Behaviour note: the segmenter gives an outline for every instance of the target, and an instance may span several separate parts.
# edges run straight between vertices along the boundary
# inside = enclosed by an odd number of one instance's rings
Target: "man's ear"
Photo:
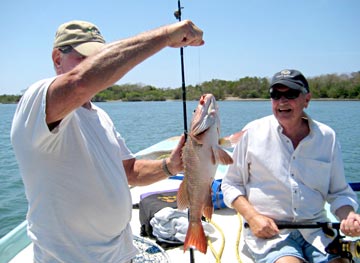
[[[307,108],[311,99],[311,93],[310,92],[306,94],[305,99],[305,108]]]
[[[61,65],[61,53],[58,49],[54,48],[52,52],[52,59],[54,64],[55,70],[59,69]]]

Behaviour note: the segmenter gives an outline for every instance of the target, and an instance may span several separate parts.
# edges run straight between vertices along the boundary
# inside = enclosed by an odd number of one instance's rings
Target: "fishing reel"
[[[340,223],[336,222],[336,223],[327,222],[305,223],[301,223],[287,222],[275,221],[279,229],[293,229],[316,228],[321,228],[324,233],[328,236],[334,238],[332,242],[325,248],[325,251],[330,254],[337,255],[341,256],[343,258],[347,258],[352,263],[356,262],[352,258],[360,258],[360,240],[344,240],[345,236],[341,235],[340,230]],[[248,228],[250,226],[246,223],[244,223],[245,228]]]
[[[360,240],[353,241],[345,240],[341,240],[341,239],[337,241],[339,242],[333,242],[329,244],[326,248],[326,252],[330,254],[342,255],[340,256],[351,260],[353,263],[352,258],[360,258]]]
[[[334,223],[330,222],[319,222],[307,224],[308,223],[286,223],[284,224],[280,222],[276,222],[279,228],[279,229],[286,228],[321,228],[324,233],[328,236],[334,238],[332,242],[325,248],[325,251],[330,254],[337,255],[341,256],[343,258],[347,258],[350,262],[354,263],[353,258],[360,258],[360,240],[344,240],[345,236],[341,235],[340,230],[340,223],[338,222]]]
[[[343,258],[346,258],[350,260],[350,262],[356,262],[352,259],[355,258],[360,258],[360,240],[344,240],[345,236],[341,235],[340,233],[339,226],[338,226],[333,229],[336,231],[336,235],[334,239],[325,249],[326,252],[330,254],[339,255]]]

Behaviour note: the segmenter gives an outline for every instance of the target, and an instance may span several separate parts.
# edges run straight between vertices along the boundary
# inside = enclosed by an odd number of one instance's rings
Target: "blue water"
[[[179,135],[184,131],[182,102],[168,102],[118,102],[98,103],[98,105],[107,111],[112,118],[117,128],[126,140],[128,146],[134,153],[171,136]],[[21,179],[10,141],[9,135],[12,117],[17,105],[10,105],[0,104],[0,238],[25,219],[27,204]],[[315,119],[331,126],[337,133],[342,146],[346,176],[349,182],[360,182],[360,101],[311,101],[310,106],[306,111]],[[227,135],[238,131],[248,122],[256,118],[271,114],[271,105],[269,101],[226,101],[219,102],[222,131],[222,135]],[[188,125],[197,102],[186,102]]]

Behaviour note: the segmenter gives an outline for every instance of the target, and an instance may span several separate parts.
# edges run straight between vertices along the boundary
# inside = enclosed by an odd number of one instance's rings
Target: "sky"
[[[184,51],[185,85],[194,85],[214,79],[234,81],[244,77],[270,77],[276,72],[286,68],[299,69],[307,78],[327,74],[345,74],[360,71],[360,1],[356,0],[211,0],[181,0],[182,12],[182,20],[189,19],[204,31],[205,46],[197,47],[185,47]],[[67,0],[58,1],[46,0],[1,0],[0,5],[0,59],[0,94],[20,94],[32,83],[55,75],[51,58],[52,48],[55,32],[59,25],[70,20],[87,20],[97,25],[107,42],[123,39],[160,26],[177,22],[173,12],[178,9],[178,0],[120,0],[116,1],[106,0],[99,1]],[[137,84],[150,85],[160,88],[177,88],[182,86],[180,52],[179,48],[165,48],[139,65],[117,82],[117,84]]]

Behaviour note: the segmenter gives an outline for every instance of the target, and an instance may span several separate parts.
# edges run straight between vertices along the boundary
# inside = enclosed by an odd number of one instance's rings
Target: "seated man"
[[[314,229],[287,229],[280,231],[274,220],[293,222],[321,222],[328,221],[324,206],[327,201],[330,205],[331,212],[336,215],[341,223],[341,231],[348,236],[358,236],[360,232],[360,216],[355,212],[358,207],[356,195],[349,186],[345,178],[340,147],[334,131],[326,125],[311,119],[303,110],[308,107],[311,97],[308,83],[305,77],[297,70],[283,70],[273,76],[270,87],[270,93],[273,115],[268,116],[251,122],[245,126],[245,133],[235,148],[233,155],[234,163],[230,166],[222,184],[225,202],[229,207],[233,207],[242,215],[249,225],[250,229],[245,230],[245,244],[255,261],[264,263],[337,262],[348,262],[348,260],[325,252],[325,248],[332,240],[324,234],[320,228]]]

